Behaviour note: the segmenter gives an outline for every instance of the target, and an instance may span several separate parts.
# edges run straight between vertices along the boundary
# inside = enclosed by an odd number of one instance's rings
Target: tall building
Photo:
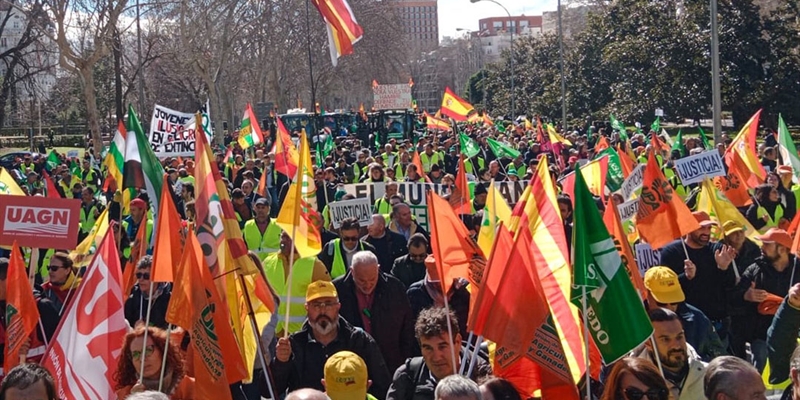
[[[414,53],[424,51],[431,51],[438,47],[438,39],[439,35],[438,26],[438,8],[436,0],[395,0],[394,4],[401,19],[404,32]]]
[[[522,36],[538,36],[542,34],[542,16],[528,16],[522,15],[518,16],[490,17],[479,20],[479,31],[473,33],[473,37],[477,38],[485,56],[484,61],[490,63],[497,62],[500,58],[504,50],[510,48],[512,33],[515,38]]]

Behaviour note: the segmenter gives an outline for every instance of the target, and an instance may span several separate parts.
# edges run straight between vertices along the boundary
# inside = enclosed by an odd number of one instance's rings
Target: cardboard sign
[[[621,204],[617,205],[619,215],[622,222],[629,221],[637,214],[639,206],[639,199],[634,199]]]
[[[687,185],[700,182],[706,177],[711,178],[725,175],[725,168],[722,160],[717,150],[710,150],[699,154],[679,159],[674,161],[675,167],[683,185]]]
[[[157,157],[162,158],[182,156],[180,157],[193,157],[195,154],[195,114],[176,111],[156,104],[154,110],[150,126],[149,141],[153,150]],[[207,114],[203,114],[203,124],[206,125]],[[213,141],[212,137],[208,136],[209,142]]]
[[[347,218],[354,217],[358,219],[360,226],[367,226],[371,224],[372,220],[372,210],[373,208],[368,198],[364,197],[365,198],[360,198],[329,203],[328,205],[330,213],[332,225],[336,230],[340,227],[343,220]]]
[[[397,109],[410,109],[412,104],[411,87],[407,84],[392,84],[388,85],[379,85],[373,88],[374,99],[373,104],[374,108],[378,110]]]
[[[620,193],[625,200],[629,200],[636,191],[642,187],[645,167],[645,164],[638,165],[624,181],[621,186]]]
[[[647,270],[654,266],[660,265],[660,251],[652,249],[650,245],[646,243],[639,243],[635,245],[635,250],[638,268],[641,275],[643,277]]]
[[[69,150],[66,155],[68,159],[78,158],[79,156],[79,151],[77,150]]]
[[[79,211],[81,201],[76,199],[56,199],[37,196],[22,196],[0,195],[0,245],[12,245],[15,239],[19,246],[26,247],[64,249],[68,250],[76,248],[79,228]]]

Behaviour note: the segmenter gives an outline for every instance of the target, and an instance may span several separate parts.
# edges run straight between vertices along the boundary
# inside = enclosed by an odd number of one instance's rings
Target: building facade
[[[437,0],[395,0],[394,3],[401,21],[404,33],[412,50],[412,54],[422,52],[434,50],[438,47],[439,40],[438,13]]]

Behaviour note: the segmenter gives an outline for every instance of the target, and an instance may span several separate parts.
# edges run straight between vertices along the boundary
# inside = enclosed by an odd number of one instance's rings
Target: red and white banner
[[[110,230],[103,240],[77,291],[73,300],[69,303],[42,362],[55,378],[59,398],[65,400],[104,400],[116,398],[113,377],[122,349],[123,340],[128,328],[124,315],[122,290],[121,286],[122,274],[119,258],[113,238],[113,234]]]
[[[80,200],[74,199],[49,198],[38,196],[22,196],[0,195],[0,245],[11,245],[15,241],[22,247],[49,248],[70,250],[76,247],[78,235]]]

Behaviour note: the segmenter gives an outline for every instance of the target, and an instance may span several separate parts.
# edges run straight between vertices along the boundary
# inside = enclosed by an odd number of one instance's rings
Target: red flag
[[[54,183],[45,169],[42,169],[42,178],[44,179],[46,186],[46,196],[49,198],[62,198],[56,187]],[[113,178],[109,177],[113,182]]]
[[[601,135],[599,139],[597,141],[595,145],[594,150],[595,154],[596,154],[610,147],[610,146],[606,138],[606,137]]]
[[[480,283],[471,293],[471,304],[468,322],[468,330],[473,332],[477,335],[483,335],[483,330],[486,324],[486,320],[492,304],[499,287],[508,259],[511,254],[514,241],[510,232],[501,222],[498,227],[496,237]]]
[[[695,230],[699,229],[699,225],[684,202],[676,195],[661,171],[655,158],[655,152],[651,150],[645,169],[643,180],[642,192],[639,198],[639,205],[636,222],[641,237],[645,239],[654,249],[660,248],[675,239],[683,236]]]
[[[5,348],[3,368],[6,373],[19,364],[24,354],[19,354],[20,348],[27,338],[34,332],[40,317],[29,279],[26,273],[25,263],[16,241],[14,241],[8,266],[6,284],[5,335]]]
[[[299,153],[291,139],[289,132],[280,118],[276,118],[277,129],[275,142],[272,150],[275,156],[274,166],[276,171],[281,173],[288,177],[293,178],[296,176],[297,167],[299,163]]]
[[[464,165],[464,156],[462,153],[458,163],[458,170],[455,183],[455,187],[450,196],[449,201],[455,212],[460,215],[463,214],[472,214],[472,202]]]
[[[174,282],[174,271],[179,263],[181,258],[182,248],[181,240],[182,224],[172,197],[167,174],[164,174],[161,196],[159,203],[160,209],[158,213],[157,224],[155,228],[155,237],[156,239],[153,254],[153,264],[151,268],[151,280],[154,282]]]
[[[624,179],[626,178],[631,174],[635,167],[635,162],[626,152],[621,150],[620,146],[617,146],[616,151],[618,155],[623,172]]]
[[[266,190],[266,180],[268,173],[265,171],[263,171],[258,183],[258,186],[256,190],[256,193],[262,197],[267,197]]]
[[[474,284],[473,275],[469,273],[470,261],[475,257],[484,257],[482,251],[472,239],[463,223],[446,201],[432,191],[426,193],[429,210],[429,220],[431,244],[436,263],[438,274],[443,287],[443,293],[448,293],[454,279],[459,278],[467,278]]]
[[[67,400],[103,400],[116,398],[113,375],[117,368],[123,340],[128,329],[128,324],[124,317],[123,298],[127,297],[121,290],[122,280],[119,257],[113,237],[110,231],[105,236],[72,301],[68,304],[50,343],[50,347],[42,363],[53,375],[58,391],[57,397]]]

